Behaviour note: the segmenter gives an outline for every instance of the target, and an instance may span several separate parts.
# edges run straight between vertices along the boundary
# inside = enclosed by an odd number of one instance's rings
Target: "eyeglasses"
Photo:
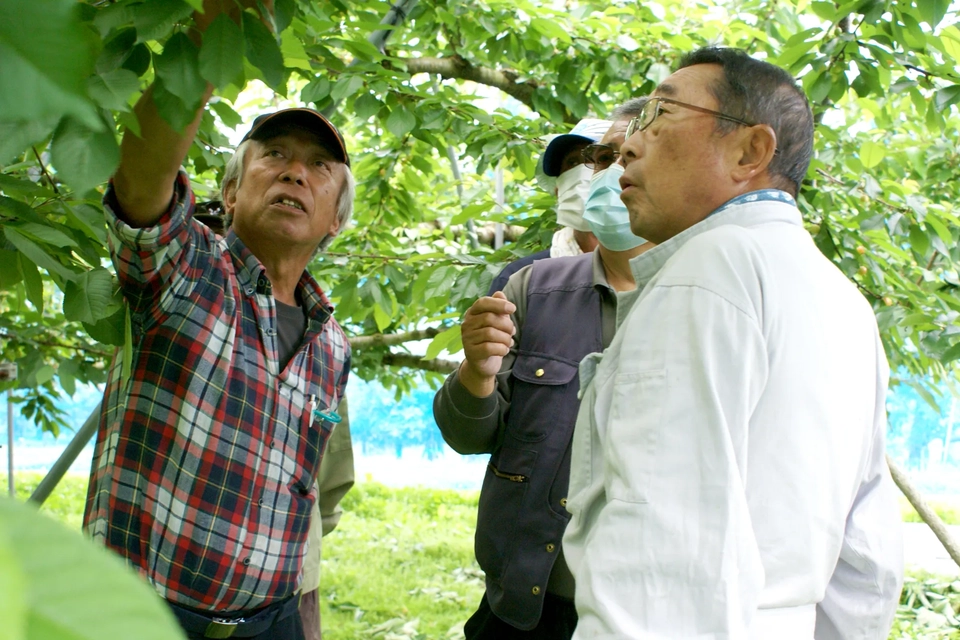
[[[656,96],[649,99],[643,107],[639,115],[629,122],[625,135],[628,140],[634,133],[646,130],[657,118],[662,112],[661,103],[671,104],[707,114],[745,126],[755,126],[754,124],[719,112],[665,97]]]
[[[591,144],[581,150],[581,156],[583,159],[583,163],[588,169],[595,170],[600,170],[607,169],[619,159],[620,153],[608,145],[602,144]]]

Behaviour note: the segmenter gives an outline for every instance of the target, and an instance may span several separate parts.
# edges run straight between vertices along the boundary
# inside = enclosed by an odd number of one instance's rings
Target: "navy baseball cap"
[[[250,131],[242,138],[241,143],[249,139],[261,140],[269,136],[281,126],[294,125],[316,134],[338,161],[350,166],[350,161],[343,137],[334,125],[320,113],[312,109],[304,108],[290,108],[258,116],[254,121]]]
[[[541,159],[545,176],[556,177],[560,175],[564,156],[577,144],[590,144],[598,142],[602,138],[613,123],[609,121],[596,119],[583,119],[567,134],[557,136],[549,143]]]

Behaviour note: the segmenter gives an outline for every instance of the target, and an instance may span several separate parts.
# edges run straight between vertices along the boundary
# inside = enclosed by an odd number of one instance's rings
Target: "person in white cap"
[[[561,228],[554,233],[550,248],[511,262],[495,277],[488,291],[488,295],[502,290],[511,276],[525,266],[543,258],[577,255],[593,251],[598,243],[583,218],[584,205],[588,192],[593,171],[584,168],[581,153],[587,146],[600,140],[612,125],[611,121],[587,118],[582,120],[567,134],[545,136],[548,146],[538,161],[536,170],[539,187],[558,196],[557,221]]]

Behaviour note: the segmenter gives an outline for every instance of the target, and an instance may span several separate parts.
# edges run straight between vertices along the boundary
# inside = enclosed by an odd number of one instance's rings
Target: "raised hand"
[[[508,354],[513,342],[513,336],[516,330],[510,315],[517,309],[502,292],[496,292],[493,296],[479,298],[465,313],[461,329],[461,334],[465,357],[459,373],[461,383],[472,394],[478,397],[485,397],[493,393],[495,386],[495,377],[501,368],[503,357]]]

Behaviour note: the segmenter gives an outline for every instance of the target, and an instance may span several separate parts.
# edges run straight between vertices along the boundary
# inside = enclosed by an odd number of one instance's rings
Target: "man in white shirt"
[[[620,300],[618,334],[603,355],[589,355],[581,365],[582,402],[574,436],[568,509],[573,515],[562,542],[577,584],[578,627],[574,638],[669,638],[785,640],[879,640],[887,637],[903,582],[899,514],[884,456],[885,404],[888,370],[872,309],[851,283],[816,249],[793,202],[812,155],[813,121],[806,98],[788,73],[735,49],[706,48],[690,54],[658,89],[629,129],[621,154],[627,166],[621,182],[633,232],[659,245],[630,262],[638,289]]]

